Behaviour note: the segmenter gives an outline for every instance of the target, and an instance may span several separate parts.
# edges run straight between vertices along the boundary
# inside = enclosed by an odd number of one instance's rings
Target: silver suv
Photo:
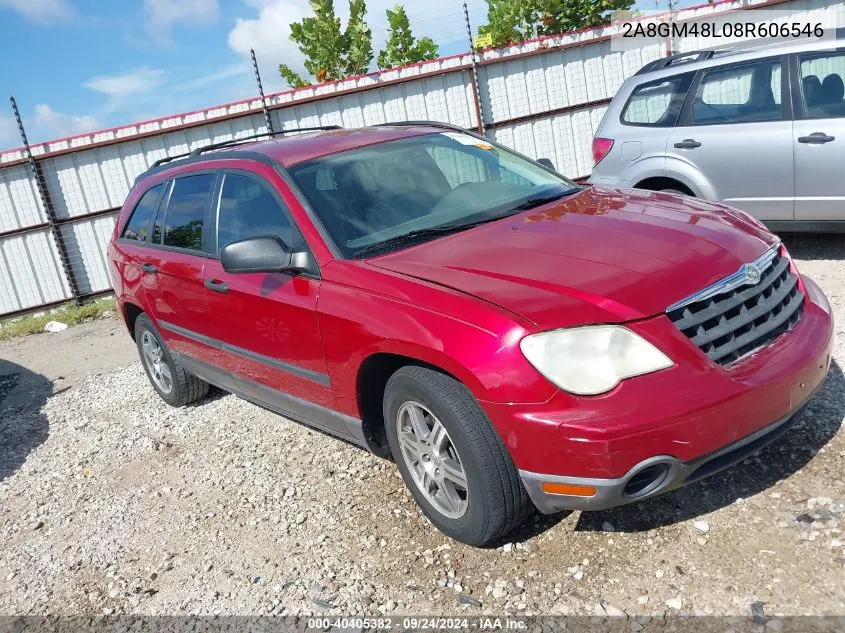
[[[594,169],[590,183],[618,187],[632,187],[686,194],[726,203],[746,211],[776,231],[845,231],[845,41],[839,28],[836,40],[756,45],[747,43],[724,49],[675,55],[650,63],[625,82],[614,97],[593,139]]]

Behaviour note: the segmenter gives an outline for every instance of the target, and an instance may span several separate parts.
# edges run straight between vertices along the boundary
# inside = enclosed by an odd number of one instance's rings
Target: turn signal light
[[[559,483],[555,482],[543,482],[541,486],[543,491],[547,493],[575,496],[590,497],[596,495],[596,488],[592,486]]]

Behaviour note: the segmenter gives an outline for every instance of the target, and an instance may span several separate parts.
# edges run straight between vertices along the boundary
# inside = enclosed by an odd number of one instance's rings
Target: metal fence
[[[437,120],[479,130],[483,126],[488,136],[531,157],[550,157],[560,171],[576,178],[591,174],[591,137],[611,98],[623,81],[646,63],[668,53],[670,42],[659,41],[625,51],[612,50],[610,40],[619,27],[606,27],[539,39],[477,53],[477,74],[471,52],[335,82],[269,95],[265,99],[273,129],[335,124],[352,127],[403,120]],[[266,131],[267,124],[260,97],[243,101],[31,146],[32,161],[23,148],[0,153],[0,317],[74,300],[82,300],[111,290],[104,253],[117,213],[134,180],[156,160],[201,146]],[[753,9],[777,5],[790,10],[796,19],[807,19],[816,12],[833,12],[845,23],[842,0],[727,0],[676,12],[675,21],[713,19],[736,10],[748,11],[748,21],[755,21]]]

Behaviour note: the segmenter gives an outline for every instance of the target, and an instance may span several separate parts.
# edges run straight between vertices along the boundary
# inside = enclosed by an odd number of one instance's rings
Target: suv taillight
[[[613,139],[599,138],[598,137],[593,139],[592,146],[592,152],[594,161],[594,165],[598,164],[610,151],[613,147],[614,141]]]

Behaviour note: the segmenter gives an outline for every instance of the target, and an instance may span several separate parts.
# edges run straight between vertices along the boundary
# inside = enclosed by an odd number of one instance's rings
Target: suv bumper
[[[566,510],[594,511],[606,509],[658,495],[702,479],[734,465],[781,437],[801,417],[804,405],[799,410],[744,438],[712,453],[688,462],[682,462],[669,455],[655,456],[642,461],[620,478],[610,479],[551,476],[520,470],[520,477],[533,503],[542,514],[550,514]],[[543,488],[543,483],[554,483],[577,488],[585,491],[594,490],[594,494],[587,496],[548,493]]]
[[[560,392],[542,405],[482,403],[509,450],[529,494],[540,512],[551,513],[567,509],[599,510],[646,498],[703,478],[731,466],[781,436],[798,419],[803,408],[823,382],[830,365],[833,323],[827,299],[813,282],[803,278],[806,301],[801,319],[794,328],[751,356],[725,368],[711,362],[664,316],[628,326],[676,360],[676,367],[625,381],[609,393],[593,397],[578,397]]]

